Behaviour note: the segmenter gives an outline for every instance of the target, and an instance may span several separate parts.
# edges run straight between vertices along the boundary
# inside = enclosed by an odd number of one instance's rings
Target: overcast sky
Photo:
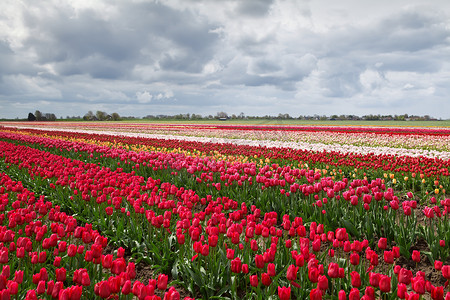
[[[440,118],[450,118],[450,1],[446,0],[226,0],[125,0],[121,1],[81,0],[0,0],[0,118],[25,118],[29,112],[55,113],[57,117],[71,115],[83,115],[89,110],[141,117],[147,115],[189,113],[208,115],[223,111],[229,114],[261,115],[287,113],[295,117],[301,115],[364,114],[426,114]]]

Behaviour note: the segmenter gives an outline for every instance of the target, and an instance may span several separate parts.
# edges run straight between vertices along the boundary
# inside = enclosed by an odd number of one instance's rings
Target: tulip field
[[[450,173],[450,127],[328,126],[271,126],[259,125],[81,122],[11,123],[0,123],[0,299],[353,299],[450,299]]]

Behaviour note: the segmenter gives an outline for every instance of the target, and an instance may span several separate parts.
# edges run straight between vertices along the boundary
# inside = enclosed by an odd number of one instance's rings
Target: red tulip
[[[407,288],[406,284],[402,283],[399,283],[397,287],[397,297],[399,297],[401,299],[405,299],[406,294],[407,292]]]
[[[229,248],[228,248],[226,252],[226,255],[227,259],[231,260],[234,259],[235,251],[233,249]]]
[[[10,281],[8,285],[8,289],[10,293],[10,295],[16,295],[18,293],[18,289],[19,285],[17,282],[13,281]]]
[[[291,296],[291,288],[289,287],[280,287],[279,285],[278,290],[278,295],[280,299],[281,300],[289,300]]]
[[[208,243],[210,247],[216,247],[218,243],[218,236],[216,235],[210,235],[208,238]]]
[[[66,270],[67,269],[63,268],[58,269],[58,267],[55,271],[56,279],[58,281],[65,281],[66,279]]]
[[[178,244],[183,245],[185,242],[185,235],[183,234],[177,234],[177,240]]]
[[[158,280],[157,287],[159,290],[163,290],[167,289],[168,277],[168,276],[164,274],[160,274],[158,277]]]
[[[134,279],[136,277],[135,264],[136,263],[131,262],[127,265],[126,269],[127,277],[130,279]]]
[[[36,289],[37,294],[40,295],[45,293],[45,281],[42,280],[40,281],[39,282]]]
[[[351,277],[351,283],[353,287],[358,288],[361,286],[361,281],[360,274],[358,272],[354,271],[353,271],[350,273]]]
[[[378,242],[378,247],[379,249],[384,250],[387,248],[387,238],[380,238]]]
[[[240,258],[238,257],[237,257],[231,261],[231,271],[234,273],[240,273],[242,270],[242,263]]]
[[[83,272],[81,275],[81,284],[84,286],[89,286],[91,284],[89,274],[87,272]]]
[[[122,293],[122,294],[126,295],[130,294],[131,290],[131,282],[130,280],[126,280],[123,286],[121,291]]]
[[[58,296],[58,300],[69,300],[70,298],[70,290],[68,289],[64,289],[60,291]]]
[[[308,276],[309,280],[313,283],[317,283],[318,282],[319,272],[318,268],[314,268],[316,267],[309,269],[308,272]]]
[[[15,276],[13,281],[18,282],[16,283],[21,284],[23,281],[24,271],[22,270],[19,270],[15,271]]]
[[[68,248],[67,253],[69,257],[74,257],[77,253],[77,246],[73,244],[70,244]]]
[[[381,275],[380,278],[379,283],[380,291],[385,293],[390,292],[391,288],[391,277],[385,275]]]
[[[355,266],[359,264],[360,260],[360,257],[358,253],[354,253],[350,254],[350,263]]]
[[[67,250],[67,242],[65,241],[60,241],[58,245],[58,251],[63,253],[64,252]]]
[[[208,244],[204,244],[201,249],[201,254],[204,256],[209,256],[209,246]]]
[[[34,290],[28,290],[26,295],[26,299],[35,300],[35,299],[37,300],[38,299],[36,293],[37,292],[33,289]]]
[[[19,258],[23,258],[25,255],[25,248],[23,247],[18,247],[16,250],[16,257]]]
[[[421,295],[425,293],[425,285],[426,283],[424,278],[420,276],[415,276],[417,277],[412,278],[411,282],[413,290],[417,293]]]
[[[286,276],[289,281],[295,281],[297,278],[297,273],[299,269],[299,267],[297,267],[294,265],[290,265],[287,270],[287,276]]]
[[[121,273],[126,271],[126,262],[124,258],[122,257],[120,257],[118,258],[112,262],[111,271],[113,274],[120,275]]]
[[[55,283],[53,288],[52,291],[52,296],[53,298],[57,298],[59,294],[59,293],[64,287],[63,288],[63,283],[60,281]]]
[[[444,289],[441,285],[440,287],[432,287],[431,294],[432,299],[435,300],[443,300],[444,298]],[[448,294],[449,295],[450,297],[450,294]]]
[[[272,280],[270,276],[266,273],[262,273],[261,278],[261,280],[264,286],[269,286],[272,282]]]
[[[111,295],[110,286],[107,281],[103,281],[99,283],[98,284],[99,292],[99,296],[102,298],[107,298]]]
[[[249,272],[249,268],[248,264],[242,264],[242,271],[244,274],[248,274]]]
[[[328,289],[328,278],[324,275],[320,275],[318,279],[318,283],[317,288],[319,288],[319,289],[324,291]]]
[[[366,298],[371,300],[375,300],[375,289],[371,286],[367,286],[365,290],[364,297],[365,295],[364,299],[366,299]]]
[[[166,300],[180,300],[180,295],[177,290],[173,287],[170,287],[168,291],[168,292],[165,293],[164,298]]]
[[[450,265],[446,265],[442,266],[441,270],[443,277],[447,279],[448,280],[450,280]]]
[[[330,262],[328,266],[328,271],[327,273],[330,278],[338,278],[339,276],[339,265],[336,263]]]
[[[255,257],[255,263],[257,268],[262,268],[260,269],[264,268],[264,264],[265,264],[264,260],[263,255],[259,255],[258,253]]]
[[[274,277],[276,275],[276,271],[275,264],[273,263],[269,263],[267,266],[267,274],[268,272],[269,276]]]
[[[398,279],[399,283],[404,283],[402,284],[409,285],[411,282],[411,280],[413,276],[412,271],[408,270],[404,268],[401,268],[399,273],[398,275]]]
[[[117,257],[119,258],[124,257],[125,253],[125,249],[123,247],[119,247],[117,250]]]
[[[250,245],[250,246],[252,250],[252,251],[256,252],[258,249],[259,248],[257,243],[256,240],[251,240]]]
[[[380,278],[380,274],[378,273],[371,273],[373,272],[369,273],[369,282],[371,286],[375,287],[379,287]]]
[[[388,264],[393,264],[394,260],[394,255],[393,251],[384,251],[384,261]]]
[[[350,291],[349,296],[349,300],[359,300],[360,298],[360,293],[358,289],[356,288],[352,288]]]
[[[392,249],[393,254],[394,258],[399,258],[400,256],[400,248],[396,246],[393,246]]]
[[[315,239],[312,244],[313,251],[317,252],[320,251],[321,244],[321,240],[319,239]]]
[[[53,289],[55,284],[53,280],[49,280],[51,281],[48,281],[47,286],[46,294],[50,296],[52,295]]]
[[[320,289],[316,288],[310,291],[310,300],[321,300],[322,298],[322,291]]]
[[[416,250],[413,250],[412,255],[412,260],[417,263],[420,262],[420,252]]]
[[[258,276],[256,275],[251,275],[250,278],[250,282],[251,286],[256,287],[257,287],[259,283],[258,280]]]
[[[60,266],[62,258],[60,256],[56,256],[58,257],[55,257],[53,264],[53,266],[58,267]]]

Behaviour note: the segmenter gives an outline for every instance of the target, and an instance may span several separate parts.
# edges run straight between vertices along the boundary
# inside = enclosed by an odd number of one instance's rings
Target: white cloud
[[[368,69],[364,71],[364,72],[360,74],[360,81],[364,88],[369,92],[375,89],[380,88],[384,81],[384,79],[382,75],[377,71],[369,69]]]
[[[139,103],[143,104],[147,104],[151,102],[153,101],[151,100],[160,100],[169,99],[174,97],[174,95],[173,91],[169,90],[162,92],[156,93],[158,94],[153,95],[149,92],[145,90],[146,91],[140,91],[136,92],[136,97]]]
[[[136,96],[138,100],[139,103],[150,103],[153,97],[148,91],[143,91],[145,92],[136,92]]]

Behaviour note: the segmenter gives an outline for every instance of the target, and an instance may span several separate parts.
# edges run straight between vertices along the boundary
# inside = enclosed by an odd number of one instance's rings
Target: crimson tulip
[[[267,274],[268,272],[269,276],[274,277],[276,275],[276,271],[275,264],[273,263],[269,263],[267,266]]]
[[[251,275],[250,278],[250,282],[251,286],[256,287],[257,287],[259,283],[258,278],[258,276],[256,275]]]
[[[281,300],[289,300],[291,296],[291,288],[289,287],[280,287],[279,285],[278,290],[278,295],[280,299]]]
[[[353,271],[350,273],[351,277],[351,283],[354,288],[359,288],[361,285],[361,280],[359,272]]]
[[[269,286],[272,282],[272,280],[270,276],[266,273],[262,273],[261,278],[261,280],[264,286]]]
[[[160,274],[158,277],[158,280],[157,287],[159,290],[163,290],[167,289],[168,277],[168,276],[164,274]]]
[[[387,293],[390,292],[391,288],[391,277],[385,275],[381,275],[380,277],[379,284],[380,291],[383,292]]]
[[[231,271],[234,273],[240,273],[242,270],[242,263],[240,258],[238,257],[237,257],[231,261]]]
[[[328,289],[328,278],[324,275],[320,275],[318,279],[317,289],[318,287],[319,289],[324,291]]]

